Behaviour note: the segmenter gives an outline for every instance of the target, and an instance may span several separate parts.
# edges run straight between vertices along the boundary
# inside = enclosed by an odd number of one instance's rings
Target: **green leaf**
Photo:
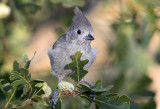
[[[55,109],[61,109],[62,101],[60,97],[59,97],[56,103],[56,105]]]
[[[126,96],[124,96],[120,97],[114,94],[112,96],[108,97],[104,95],[98,96],[96,98],[94,102],[95,102],[97,109],[129,109],[130,103],[129,101],[131,100]]]
[[[95,85],[96,86],[91,87],[81,84],[80,84],[77,86],[80,92],[81,93],[86,94],[90,94],[91,91],[95,91],[95,94],[98,95],[103,93],[109,90],[114,86],[112,85],[110,85],[104,88],[102,86],[102,81],[100,80],[98,80]]]
[[[81,84],[80,84],[77,86],[79,91],[80,91],[80,93],[91,91],[91,88],[85,85]]]
[[[88,60],[83,60],[81,61],[80,59],[82,55],[83,54],[79,51],[77,52],[72,56],[73,62],[68,65],[70,69],[71,68],[73,71],[71,75],[70,73],[70,77],[76,82],[79,83],[79,82],[88,72],[88,71],[83,69],[83,67],[90,61]]]
[[[40,83],[37,83],[35,86],[40,88],[44,86],[44,82]]]
[[[40,96],[44,94],[45,94],[45,92],[42,87],[44,86],[44,81],[42,80],[32,80],[30,83],[33,89],[34,92],[35,90],[36,95]]]
[[[30,66],[30,64],[34,57],[36,53],[36,50],[32,58],[30,60],[26,54],[23,56],[23,60],[25,64],[26,62],[25,67],[27,70]]]
[[[85,96],[81,96],[81,100],[84,107],[85,108],[89,108],[91,106],[92,102],[89,98]]]
[[[95,85],[95,87],[94,85],[91,89],[96,92],[105,92],[111,89],[112,87],[113,89],[113,85],[110,85],[104,88],[102,86],[102,80],[98,80]]]
[[[25,96],[30,89],[30,94],[32,91],[32,87],[30,83],[30,78],[28,70],[23,68],[21,68],[20,67],[19,72],[15,71],[12,72],[10,76],[10,80],[14,82],[11,83],[11,86],[15,88],[21,85],[23,85],[23,92]]]
[[[12,93],[13,89],[9,82],[8,81],[4,79],[0,79],[0,88],[6,97],[6,99],[7,101],[10,97]]]
[[[128,96],[124,95],[123,95],[119,97],[118,102],[130,102],[130,98]]]
[[[19,71],[19,63],[15,60],[13,63],[13,70],[15,71]]]

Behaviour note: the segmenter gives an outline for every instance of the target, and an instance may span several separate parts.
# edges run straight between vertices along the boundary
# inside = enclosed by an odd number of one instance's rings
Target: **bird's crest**
[[[86,19],[82,12],[81,11],[77,6],[74,10],[75,15],[73,19],[73,22]]]
[[[91,26],[91,24],[90,23],[81,11],[77,6],[74,11],[75,12],[75,16],[74,16],[72,25],[77,26]]]

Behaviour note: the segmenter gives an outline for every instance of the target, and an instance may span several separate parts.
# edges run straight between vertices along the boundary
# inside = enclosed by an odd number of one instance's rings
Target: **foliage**
[[[46,97],[42,95],[47,94],[50,87],[44,85],[47,83],[41,80],[31,80],[31,75],[28,70],[29,67],[32,59],[30,61],[27,56],[28,55],[24,55],[24,62],[26,62],[24,66],[25,67],[20,67],[20,64],[16,61],[14,61],[13,66],[13,70],[10,75],[10,77],[11,83],[4,79],[0,79],[0,87],[2,91],[6,98],[6,102],[4,107],[3,108],[3,109],[10,108],[16,108],[21,107],[32,104],[33,107],[43,109],[51,109],[50,102],[50,92]],[[100,80],[99,79],[93,87],[91,87],[82,83],[78,83],[81,82],[76,80],[80,80],[86,75],[81,75],[81,78],[78,77],[79,73],[77,72],[83,73],[80,71],[86,71],[82,68],[88,63],[88,60],[82,61],[80,59],[82,55],[83,54],[79,51],[73,55],[73,61],[70,65],[70,68],[74,67],[73,72],[74,76],[72,78],[77,84],[76,89],[73,93],[69,92],[68,93],[59,91],[59,97],[58,95],[56,109],[61,109],[63,102],[62,103],[62,98],[66,96],[78,97],[78,96],[82,98],[84,108],[88,108],[90,107],[92,102],[94,102],[96,106],[97,109],[125,109],[129,109],[130,103],[130,98],[124,95],[123,96],[119,96],[116,94],[110,94],[106,93],[114,86],[108,86],[104,88],[102,86],[102,81]],[[95,99],[94,101],[90,95],[92,91],[95,91]],[[44,87],[48,88],[46,91]]]
[[[4,79],[0,79],[0,87],[2,91],[5,96],[6,103],[5,104],[3,108],[3,109],[10,108],[16,108],[24,106],[29,104],[33,102],[33,100],[41,99],[42,100],[46,98],[44,97],[40,97],[42,96],[46,93],[44,89],[43,91],[44,84],[45,82],[41,80],[31,80],[31,75],[28,70],[27,68],[26,70],[26,64],[28,67],[30,62],[31,62],[25,54],[25,63],[24,67],[20,67],[20,64],[16,61],[14,61],[13,66],[13,70],[10,74],[10,79],[11,83]],[[48,101],[43,102],[43,104]]]
[[[13,90],[12,91],[12,87],[8,81],[4,79],[0,79],[0,85],[1,91],[5,94],[6,98],[7,101],[11,95]]]
[[[82,96],[84,100],[85,98],[85,102],[84,106],[85,108],[89,108],[92,102],[94,102],[96,106],[96,109],[129,109],[130,104],[129,101],[130,103],[130,98],[124,95],[119,97],[117,94],[105,93],[108,91],[112,88],[112,86],[108,86],[104,88],[102,86],[102,81],[100,80],[98,80],[95,85],[91,88],[87,86],[81,84],[78,86],[80,91],[83,94],[79,96]],[[95,91],[96,97],[94,101],[90,98],[88,94],[90,94],[91,91]]]
[[[154,59],[148,51],[148,49],[151,43],[151,39],[154,37],[155,33],[159,33],[159,26],[158,28],[157,23],[159,20],[159,16],[158,12],[160,11],[155,11],[156,8],[157,10],[157,5],[160,4],[159,0],[155,0],[151,3],[150,1],[146,0],[141,1],[135,0],[127,0],[127,2],[122,1],[118,4],[121,8],[120,7],[119,17],[118,21],[112,23],[111,27],[115,36],[116,42],[112,45],[110,45],[110,51],[111,57],[114,56],[111,66],[107,67],[111,69],[116,69],[115,73],[118,74],[116,77],[112,78],[112,82],[115,86],[113,90],[121,94],[126,94],[130,96],[132,100],[131,107],[131,109],[144,109],[147,107],[152,107],[152,109],[156,108],[153,98],[155,94],[148,88],[150,85],[152,81],[149,77],[148,74],[148,68],[149,68],[155,64]],[[115,1],[109,1],[110,5],[115,3],[113,2]],[[108,75],[112,75],[109,72],[105,71],[103,71],[108,73]],[[108,76],[104,76],[107,83],[108,82],[106,78]],[[147,100],[144,104],[143,99]],[[142,98],[138,100],[137,101],[138,98]]]

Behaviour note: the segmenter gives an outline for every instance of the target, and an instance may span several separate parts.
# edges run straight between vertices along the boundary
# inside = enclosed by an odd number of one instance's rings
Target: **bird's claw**
[[[93,101],[95,101],[95,97],[96,97],[95,91],[91,90],[91,92],[90,97],[91,97]]]
[[[57,90],[53,93],[53,97],[52,95],[50,102],[50,106],[52,106],[52,109],[55,109],[57,99],[58,95],[58,91]]]
[[[95,91],[91,90],[91,92],[90,97],[91,97],[93,101],[95,101],[95,97],[96,97]],[[93,85],[92,85],[88,82],[84,79],[86,78],[83,78],[82,81],[86,84],[92,88],[93,88]]]

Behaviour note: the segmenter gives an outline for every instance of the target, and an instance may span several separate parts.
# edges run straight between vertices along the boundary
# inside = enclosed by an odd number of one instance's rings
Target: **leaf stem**
[[[16,90],[15,88],[12,94],[6,104],[4,108],[5,109],[7,108],[14,95],[16,91]]]
[[[77,61],[78,60],[78,56],[76,56],[76,62],[77,66],[76,66],[78,70],[77,69],[78,73],[77,71],[78,75],[78,84],[79,82],[79,65]]]

